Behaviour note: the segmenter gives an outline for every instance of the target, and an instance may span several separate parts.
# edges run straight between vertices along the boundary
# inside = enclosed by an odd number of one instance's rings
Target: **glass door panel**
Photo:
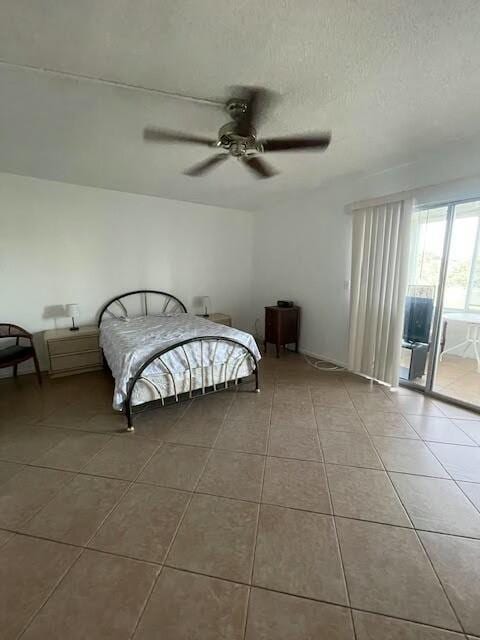
[[[446,240],[447,223],[449,207],[444,206],[425,209],[418,209],[413,212],[410,247],[408,284],[405,311],[400,374],[400,380],[425,389],[430,358],[433,351],[431,347],[433,324],[436,309],[439,303],[438,295]],[[480,264],[479,266],[479,284],[480,282]]]
[[[437,361],[433,370],[431,390],[459,401],[480,406],[480,259],[479,255],[480,245],[480,201],[455,204],[452,208],[451,238],[449,246],[440,329],[438,338],[439,344]]]

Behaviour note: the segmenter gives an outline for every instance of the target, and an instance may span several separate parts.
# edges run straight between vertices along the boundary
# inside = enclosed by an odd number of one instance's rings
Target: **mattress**
[[[206,336],[231,338],[248,347],[258,361],[261,357],[253,336],[245,332],[212,322],[207,319],[190,314],[180,313],[158,315],[125,319],[103,318],[100,327],[100,344],[115,381],[113,408],[121,411],[127,395],[128,382],[146,360],[153,354],[179,342],[192,338]],[[239,346],[220,341],[200,343],[192,343],[173,350],[164,355],[161,362],[157,359],[145,369],[132,394],[132,406],[197,389],[250,375],[255,368],[251,357],[245,357],[246,351]]]

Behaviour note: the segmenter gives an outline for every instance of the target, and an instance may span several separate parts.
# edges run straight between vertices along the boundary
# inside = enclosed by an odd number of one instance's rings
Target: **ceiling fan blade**
[[[197,177],[202,175],[220,163],[224,161],[229,157],[229,153],[219,153],[203,161],[184,171],[184,174],[193,177]]]
[[[241,157],[241,161],[254,173],[257,178],[265,179],[273,176],[277,174],[278,172],[262,159],[258,156],[254,155],[248,156],[245,155]]]
[[[199,144],[206,146],[211,146],[216,144],[216,141],[206,137],[188,134],[185,134],[181,132],[167,130],[154,128],[145,128],[143,132],[144,140],[149,141],[173,143],[177,142]]]
[[[309,150],[324,150],[329,146],[331,139],[331,133],[321,133],[323,134],[300,136],[279,137],[261,140],[258,141],[259,146],[262,148],[263,152],[286,151]]]

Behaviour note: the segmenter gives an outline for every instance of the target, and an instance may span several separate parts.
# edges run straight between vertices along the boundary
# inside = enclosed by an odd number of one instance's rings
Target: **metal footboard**
[[[124,410],[127,420],[127,431],[134,431],[133,419],[134,414],[144,410],[148,405],[163,406],[175,404],[182,401],[228,389],[233,385],[237,385],[245,380],[240,380],[239,375],[243,364],[249,362],[253,369],[248,377],[254,376],[255,384],[254,392],[259,392],[258,362],[252,351],[239,341],[230,338],[218,336],[201,336],[184,340],[151,355],[139,368],[129,382],[127,390],[127,396],[124,403]],[[169,367],[165,357],[169,353],[176,350],[180,350],[186,362],[187,391],[179,392],[174,373]],[[150,379],[144,376],[145,370],[154,362],[159,365],[162,371],[172,382],[173,394],[166,397],[162,394],[161,388]],[[153,392],[158,396],[155,400],[132,406],[132,398],[136,384],[140,381],[144,384],[151,387]],[[185,346],[198,343],[200,354],[200,367],[194,365]],[[214,363],[219,343],[227,343],[229,347],[226,361],[222,363]],[[194,370],[201,368],[201,385],[194,389]],[[205,347],[213,344],[213,350],[204,362]],[[215,367],[221,367],[220,381],[215,378]],[[240,356],[233,359],[233,354],[238,348]],[[211,374],[211,385],[207,379],[209,370]]]

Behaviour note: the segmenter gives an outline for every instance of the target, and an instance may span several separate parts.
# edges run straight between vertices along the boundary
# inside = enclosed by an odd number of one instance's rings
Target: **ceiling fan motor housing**
[[[245,155],[248,150],[256,149],[256,132],[252,127],[250,130],[249,135],[244,135],[239,123],[235,121],[231,121],[221,127],[218,133],[218,146],[222,147],[229,151],[231,155],[236,156]]]

